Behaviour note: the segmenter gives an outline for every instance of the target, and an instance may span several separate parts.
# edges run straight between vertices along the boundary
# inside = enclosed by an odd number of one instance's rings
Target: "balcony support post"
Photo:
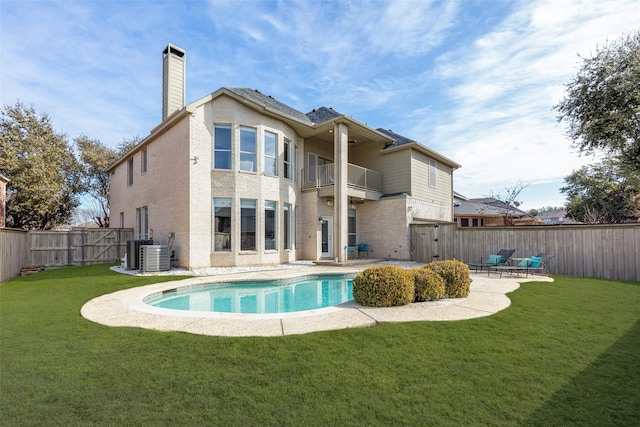
[[[346,124],[337,122],[334,126],[334,210],[334,256],[341,262],[346,262],[346,254],[345,247],[347,246],[348,230],[348,198],[347,194],[348,178],[348,128]]]

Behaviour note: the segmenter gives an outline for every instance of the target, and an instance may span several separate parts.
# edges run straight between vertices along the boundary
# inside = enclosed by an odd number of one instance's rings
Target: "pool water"
[[[352,276],[310,276],[286,281],[281,280],[256,283],[243,282],[203,285],[172,289],[151,295],[144,299],[145,303],[156,307],[179,310],[252,314],[273,313],[284,313],[318,309],[329,307],[353,300],[352,285]]]

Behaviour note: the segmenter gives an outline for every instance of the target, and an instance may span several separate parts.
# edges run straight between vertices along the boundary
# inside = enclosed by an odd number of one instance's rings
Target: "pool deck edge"
[[[100,296],[87,302],[81,309],[81,315],[90,321],[109,326],[129,326],[164,331],[179,331],[202,335],[236,337],[249,336],[277,336],[352,328],[370,327],[383,322],[436,321],[464,320],[492,315],[510,306],[511,302],[506,294],[519,288],[519,283],[529,281],[540,281],[553,282],[551,278],[544,276],[490,278],[485,274],[472,274],[471,292],[467,298],[439,300],[386,308],[364,307],[352,301],[333,307],[292,313],[264,314],[205,313],[163,309],[144,304],[143,299],[150,294],[177,287],[234,280],[262,280],[292,278],[318,274],[345,274],[356,273],[371,265],[358,265],[346,267],[335,267],[317,266],[284,270],[272,270],[197,277],[127,289]]]

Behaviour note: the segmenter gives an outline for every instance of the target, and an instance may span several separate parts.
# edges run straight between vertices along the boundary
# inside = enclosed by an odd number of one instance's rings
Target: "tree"
[[[596,55],[591,58],[583,58],[583,64],[577,74],[567,86],[567,95],[555,108],[560,114],[557,121],[566,121],[568,125],[568,135],[577,149],[582,153],[589,154],[602,149],[618,159],[622,167],[636,173],[640,171],[640,31],[597,49]]]
[[[637,222],[640,217],[640,187],[637,176],[627,176],[626,169],[622,168],[617,160],[611,159],[598,164],[583,167],[565,178],[566,185],[559,190],[567,194],[568,198],[566,209],[568,216],[580,222],[593,223],[618,223]]]
[[[74,140],[79,152],[79,160],[83,168],[82,178],[84,187],[89,196],[93,198],[95,203],[85,206],[83,216],[89,216],[100,227],[108,228],[110,212],[109,205],[109,175],[106,168],[119,157],[119,153],[115,150],[103,145],[99,140],[91,139],[84,135],[82,135]]]
[[[18,101],[13,107],[5,105],[0,118],[0,173],[8,177],[10,181],[7,186],[8,193],[6,213],[8,226],[16,228],[35,229],[50,229],[67,222],[78,204],[78,196],[82,189],[80,178],[80,167],[74,156],[72,148],[67,142],[65,135],[54,131],[49,116],[45,114],[38,114],[33,107],[27,107]]]
[[[518,209],[517,209],[522,203],[518,199],[521,192],[531,184],[518,181],[513,187],[507,187],[502,191],[497,193],[492,191],[489,196],[490,197],[496,200],[496,203],[491,204],[500,209],[500,213],[504,216],[505,224],[512,227],[515,223],[513,215]]]
[[[123,137],[123,141],[117,146],[117,152],[119,156],[122,156],[132,149],[142,141],[142,139],[139,135],[135,135],[128,139]]]

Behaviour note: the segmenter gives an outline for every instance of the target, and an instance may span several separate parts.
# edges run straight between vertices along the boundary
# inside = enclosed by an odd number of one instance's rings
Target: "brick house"
[[[460,165],[420,143],[383,129],[375,129],[330,108],[322,107],[305,114],[253,89],[224,87],[185,106],[185,51],[171,44],[163,51],[163,120],[147,137],[110,167],[110,192],[111,222],[114,226],[135,228],[136,239],[152,238],[157,243],[172,243],[178,265],[189,268],[280,264],[297,260],[346,259],[353,254],[349,249],[358,243],[368,243],[372,258],[411,259],[409,224],[416,222],[453,222],[453,173]]]

